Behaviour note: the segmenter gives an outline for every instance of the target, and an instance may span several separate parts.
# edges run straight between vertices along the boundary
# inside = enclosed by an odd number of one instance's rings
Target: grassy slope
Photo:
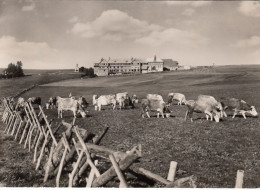
[[[74,74],[72,70],[59,70],[61,71],[55,70],[26,70],[24,71],[25,75],[30,75],[24,77],[9,79],[1,79],[0,82],[0,97],[8,96],[12,96],[21,91],[35,84],[46,84],[46,83],[58,81],[66,79],[75,78],[79,78],[80,74],[79,73],[75,73]]]
[[[89,112],[89,116],[85,119],[79,118],[75,123],[95,133],[99,131],[105,126],[109,126],[110,129],[103,140],[104,145],[119,150],[128,150],[136,144],[142,144],[143,154],[140,165],[145,168],[163,176],[167,177],[168,170],[170,161],[177,161],[179,172],[176,177],[177,178],[188,175],[196,175],[198,178],[198,183],[199,187],[233,187],[235,182],[236,172],[239,168],[245,170],[244,187],[259,187],[260,161],[259,147],[260,143],[260,131],[259,126],[260,122],[259,118],[249,118],[245,120],[239,116],[233,120],[229,117],[218,124],[214,122],[206,121],[203,114],[194,114],[195,119],[194,123],[184,121],[184,115],[187,107],[174,105],[170,108],[173,110],[172,117],[168,119],[157,118],[145,119],[140,118],[140,109],[126,110],[121,110],[112,111],[110,107],[106,107],[100,112],[95,112],[93,107],[88,108]],[[200,94],[205,94],[212,95],[218,99],[222,96],[235,97],[241,98],[245,100],[250,104],[260,107],[259,95],[260,79],[260,66],[244,67],[228,67],[218,67],[215,72],[206,73],[194,72],[160,73],[135,76],[117,77],[108,77],[83,80],[69,80],[38,87],[29,92],[23,96],[26,97],[37,95],[42,97],[45,102],[50,96],[59,95],[63,97],[67,96],[71,91],[75,96],[84,95],[90,103],[93,94],[106,94],[127,91],[131,94],[137,94],[141,99],[148,93],[154,93],[161,94],[165,99],[168,92],[180,92],[185,94],[188,99],[194,99]],[[54,118],[56,123],[60,121],[55,110],[47,110],[48,118]],[[69,122],[73,119],[70,112],[64,114],[64,120]]]

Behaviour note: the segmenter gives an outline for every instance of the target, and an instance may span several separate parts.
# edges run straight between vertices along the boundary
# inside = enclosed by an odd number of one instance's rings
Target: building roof
[[[180,64],[176,61],[171,60],[173,59],[162,59],[164,63],[164,67],[176,67]]]
[[[139,63],[137,62],[142,63],[147,63],[147,60],[142,58],[133,58],[133,62],[136,62]]]
[[[110,59],[109,58],[108,63],[131,63],[131,59],[121,59],[115,58],[117,59]]]
[[[157,56],[151,58],[147,58],[146,61],[147,62],[163,62],[163,60],[158,58],[155,57]]]

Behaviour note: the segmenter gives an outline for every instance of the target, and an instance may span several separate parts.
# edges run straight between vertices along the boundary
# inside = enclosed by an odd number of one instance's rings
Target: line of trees
[[[93,78],[97,76],[98,75],[94,74],[94,70],[91,66],[90,68],[80,67],[79,70],[79,72],[83,72],[84,74],[84,76],[89,76],[87,77]]]
[[[22,77],[24,76],[24,73],[22,67],[23,65],[21,61],[17,61],[16,65],[15,63],[10,63],[7,68],[7,70],[6,68],[3,72],[3,74],[0,74],[0,78],[7,78]]]

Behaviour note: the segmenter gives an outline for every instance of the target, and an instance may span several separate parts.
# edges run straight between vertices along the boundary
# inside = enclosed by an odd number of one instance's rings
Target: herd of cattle
[[[196,100],[186,100],[185,95],[178,93],[168,93],[168,102],[166,103],[161,95],[153,94],[147,94],[146,98],[141,100],[141,114],[144,119],[146,113],[148,118],[150,118],[149,111],[153,111],[157,112],[157,117],[159,118],[161,113],[163,119],[165,115],[168,119],[172,112],[170,108],[174,101],[177,101],[178,105],[182,105],[183,104],[187,106],[187,110],[185,116],[185,121],[189,117],[193,122],[192,117],[194,112],[202,113],[206,113],[206,119],[209,120],[209,116],[212,122],[214,117],[216,122],[219,122],[221,117],[227,117],[225,110],[229,109],[234,111],[233,117],[234,119],[237,114],[241,114],[246,120],[246,114],[249,114],[253,116],[257,116],[258,115],[255,107],[248,104],[243,100],[234,98],[220,98],[218,102],[213,96],[205,95],[199,95]],[[87,109],[89,104],[83,96],[77,98],[70,93],[68,98],[55,97],[51,97],[46,104],[46,109],[57,109],[58,113],[58,118],[62,118],[63,111],[72,111],[75,118],[79,112],[83,118],[86,117]],[[128,93],[124,92],[110,95],[100,95],[102,96],[93,95],[93,105],[95,109],[101,111],[102,106],[112,105],[114,110],[118,105],[120,110],[129,107],[134,108],[139,101],[136,95],[130,97]],[[15,106],[13,98],[9,98],[9,101],[13,106],[15,110],[19,110],[23,109],[26,101],[23,97],[19,97]],[[32,97],[27,100],[33,104],[41,105],[41,97]]]

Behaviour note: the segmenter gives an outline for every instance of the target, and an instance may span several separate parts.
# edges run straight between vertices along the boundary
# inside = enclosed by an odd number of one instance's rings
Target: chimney
[[[154,62],[156,62],[156,54],[154,57]]]

